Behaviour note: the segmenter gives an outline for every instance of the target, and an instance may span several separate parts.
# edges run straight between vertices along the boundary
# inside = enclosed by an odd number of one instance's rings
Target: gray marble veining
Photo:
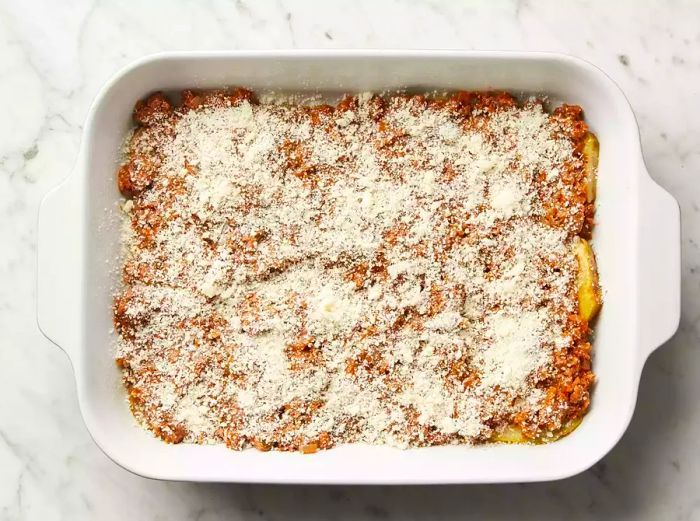
[[[493,2],[445,0],[273,1],[145,2],[95,1],[53,2],[1,0],[0,5],[0,415],[0,520],[177,519],[209,520],[348,519],[522,519],[700,520],[700,407],[696,406],[700,391],[700,220],[700,2],[571,1],[567,2],[520,0]],[[95,92],[117,68],[142,55],[161,50],[231,48],[293,48],[385,47],[550,50],[575,54],[601,66],[626,92],[638,118],[646,163],[653,177],[679,200],[683,214],[683,314],[679,333],[651,357],[643,373],[635,418],[622,441],[601,463],[579,476],[556,483],[499,486],[401,487],[293,487],[164,483],[136,477],[110,462],[91,441],[80,417],[70,365],[66,357],[39,333],[35,319],[36,219],[40,197],[70,172],[78,148],[82,123]]]

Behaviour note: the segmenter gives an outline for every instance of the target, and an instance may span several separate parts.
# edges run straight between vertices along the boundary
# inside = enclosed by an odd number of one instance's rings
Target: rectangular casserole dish
[[[676,331],[680,314],[680,220],[677,201],[652,181],[644,166],[634,114],[620,89],[598,69],[583,61],[562,55],[537,53],[432,51],[255,51],[178,53],[150,56],[122,70],[102,89],[89,112],[79,156],[73,174],[42,201],[39,218],[38,275],[38,322],[45,336],[64,349],[73,363],[81,411],[93,439],[112,460],[137,474],[159,479],[234,482],[398,484],[523,482],[559,479],[584,471],[603,457],[620,439],[634,411],[640,374],[647,356]],[[130,126],[134,101],[156,90],[173,91],[185,88],[212,88],[236,85],[260,90],[336,93],[408,88],[419,91],[438,89],[504,89],[516,93],[535,93],[582,106],[589,125],[601,142],[594,240],[605,304],[594,330],[594,369],[598,378],[591,407],[580,427],[566,438],[547,445],[448,446],[406,450],[358,445],[346,445],[312,455],[253,451],[234,452],[222,446],[167,445],[138,426],[131,415],[112,354],[112,296],[117,285],[120,220],[116,203],[122,199],[114,178],[123,139]]]

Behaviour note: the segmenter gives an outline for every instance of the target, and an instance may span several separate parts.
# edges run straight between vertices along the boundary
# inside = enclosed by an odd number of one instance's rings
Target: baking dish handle
[[[675,198],[653,181],[645,170],[641,183],[638,213],[639,217],[638,257],[640,265],[638,284],[639,292],[637,301],[639,306],[640,338],[644,359],[656,349],[672,337],[679,325],[681,301],[681,265],[680,212],[678,203]]]
[[[81,280],[83,236],[80,220],[80,190],[77,173],[73,172],[64,182],[49,192],[42,200],[39,211],[38,234],[37,312],[38,325],[43,334],[67,353],[72,360],[71,353],[79,346],[80,323],[78,312],[81,308]]]

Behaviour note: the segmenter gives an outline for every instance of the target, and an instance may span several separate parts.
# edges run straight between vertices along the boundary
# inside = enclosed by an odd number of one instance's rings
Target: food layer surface
[[[225,443],[233,449],[247,448],[312,451],[347,442],[408,446],[553,439],[576,426],[588,407],[592,382],[588,321],[600,304],[592,253],[586,242],[592,227],[595,166],[588,151],[594,141],[577,106],[562,105],[549,113],[537,98],[519,102],[507,93],[458,92],[438,96],[361,94],[347,97],[334,106],[269,98],[261,101],[245,89],[183,93],[177,107],[158,93],[138,103],[118,179],[125,201],[123,285],[115,300],[114,319],[118,333],[117,360],[138,422],[168,442]]]

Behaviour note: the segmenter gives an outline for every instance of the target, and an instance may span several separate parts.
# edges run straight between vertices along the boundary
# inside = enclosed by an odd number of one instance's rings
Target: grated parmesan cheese
[[[126,363],[125,382],[138,399],[132,403],[137,419],[177,441],[211,443],[224,441],[233,447],[299,448],[328,436],[332,443],[353,442],[406,446],[488,440],[500,426],[521,414],[535,422],[559,421],[545,411],[543,383],[554,370],[554,355],[573,346],[566,316],[576,312],[574,241],[584,209],[575,197],[577,186],[566,181],[562,173],[580,166],[571,140],[558,122],[535,103],[489,111],[477,107],[462,117],[444,105],[422,103],[415,97],[380,97],[364,92],[345,107],[315,116],[311,108],[270,98],[259,104],[243,101],[176,111],[169,120],[134,134],[127,148],[132,163],[157,165],[151,185],[124,204],[125,287],[116,304],[117,323],[121,325],[117,356]],[[562,198],[570,203],[568,219],[555,227],[546,221],[550,207]]]

